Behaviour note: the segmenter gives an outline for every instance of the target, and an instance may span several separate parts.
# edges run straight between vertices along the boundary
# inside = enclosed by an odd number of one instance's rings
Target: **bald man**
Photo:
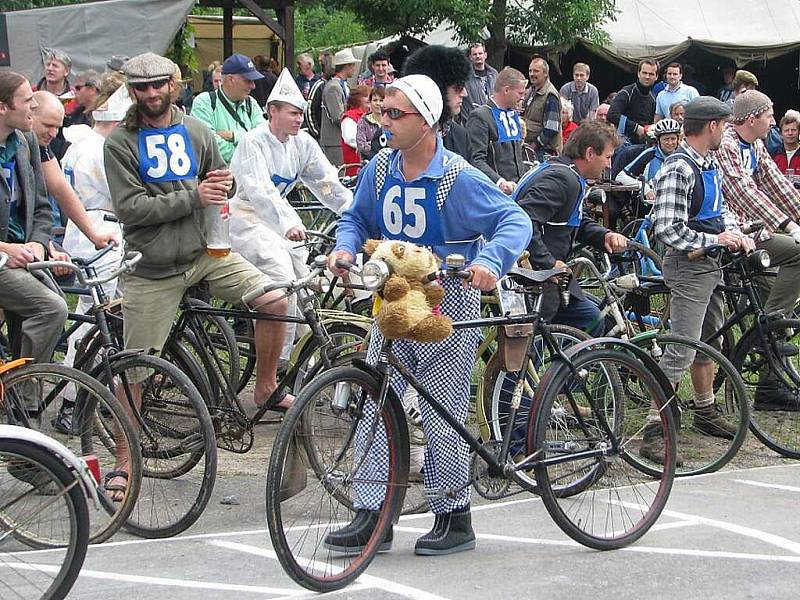
[[[56,137],[63,122],[65,111],[58,97],[48,91],[37,91],[32,94],[37,105],[33,112],[33,131],[38,141],[44,178],[47,190],[51,197],[51,205],[55,214],[59,208],[98,249],[104,247],[111,241],[119,243],[118,236],[112,232],[97,231],[85,209],[62,172],[57,161],[49,149],[50,142]],[[56,227],[60,227],[62,223],[54,218]],[[58,254],[51,244],[50,253]]]

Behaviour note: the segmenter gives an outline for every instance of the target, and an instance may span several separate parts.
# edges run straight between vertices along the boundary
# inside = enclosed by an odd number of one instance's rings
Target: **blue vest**
[[[720,172],[715,168],[701,169],[683,148],[679,148],[665,160],[684,160],[693,169],[695,176],[695,183],[692,193],[691,203],[689,209],[689,220],[687,224],[690,229],[703,233],[718,234],[725,230],[724,220],[722,216],[722,210],[725,205],[720,183]]]
[[[520,180],[511,197],[517,204],[531,183],[549,168],[565,168],[578,178],[580,185],[580,191],[567,222],[548,222],[547,225],[568,226],[576,228],[580,226],[583,212],[583,203],[586,193],[587,182],[580,174],[568,165],[559,163],[542,162],[534,169],[525,174]]]

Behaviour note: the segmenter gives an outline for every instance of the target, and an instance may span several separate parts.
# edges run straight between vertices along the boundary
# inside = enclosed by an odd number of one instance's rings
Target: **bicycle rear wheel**
[[[598,550],[620,548],[640,538],[655,522],[666,504],[674,477],[675,463],[675,430],[671,411],[664,409],[667,400],[660,384],[640,361],[623,351],[602,348],[582,351],[571,356],[572,366],[559,363],[547,371],[535,396],[528,437],[528,454],[538,453],[534,471],[545,507],[558,526],[575,541]],[[661,454],[664,469],[653,479],[626,458],[641,438],[649,408],[640,406],[639,395],[651,399],[661,410],[653,411],[649,423],[663,438]],[[591,407],[591,417],[567,418],[562,406],[565,397],[579,405]],[[611,371],[626,383],[621,394],[611,383]]]
[[[5,388],[5,400],[0,405],[0,420],[40,431],[58,441],[79,456],[97,458],[101,478],[98,484],[99,505],[90,505],[90,543],[99,543],[111,537],[125,522],[133,508],[139,493],[142,468],[139,440],[129,415],[109,390],[87,374],[67,366],[55,364],[35,363],[12,370],[3,375],[2,383]],[[127,481],[114,476],[113,472],[121,469],[127,473]],[[120,488],[114,491],[105,488],[113,484]]]
[[[173,536],[187,529],[199,518],[208,502],[215,482],[217,463],[217,452],[214,428],[210,416],[202,398],[187,376],[163,359],[153,356],[134,354],[114,359],[111,365],[117,397],[133,412],[140,431],[141,451],[143,461],[142,482],[138,500],[125,525],[126,529],[139,536],[150,538],[160,538]]]
[[[32,443],[13,439],[0,439],[0,573],[0,597],[7,598],[59,600],[65,598],[75,581],[83,564],[89,540],[89,513],[86,497],[73,472],[54,454]],[[46,553],[26,554],[25,550],[32,540],[36,540],[35,548],[46,539],[47,545],[57,549]]]
[[[750,416],[750,429],[759,440],[772,450],[790,458],[800,458],[800,355],[781,355],[780,348],[793,346],[797,348],[800,343],[800,319],[781,319],[755,325],[745,333],[734,350],[733,366],[742,376],[751,405]],[[770,366],[770,360],[778,368],[774,371]],[[758,330],[763,327],[763,334]]]
[[[402,505],[408,469],[408,445],[404,412],[394,399],[385,399],[378,410],[380,385],[372,375],[356,367],[344,366],[327,371],[303,389],[285,416],[272,450],[267,477],[266,500],[267,521],[272,542],[282,567],[293,580],[311,590],[325,592],[342,588],[357,578],[374,558]],[[344,554],[326,546],[326,537],[353,520],[353,504],[366,506],[358,500],[379,504],[377,524],[362,547],[351,554]],[[386,461],[366,462],[366,456],[375,457],[374,450]]]
[[[747,393],[738,371],[721,353],[703,342],[680,336],[663,335],[637,345],[649,351],[670,380],[677,379],[674,397],[669,401],[677,404],[680,417],[677,421],[677,451],[676,476],[688,476],[716,471],[733,459],[746,438],[749,420]],[[695,393],[691,369],[681,369],[682,362],[678,357],[687,353],[695,353],[694,362],[713,365],[713,404],[699,410],[695,405]],[[640,469],[655,476],[659,468],[654,469],[651,460],[641,460]],[[649,398],[639,398],[644,407],[650,404]],[[629,460],[637,461],[637,454],[629,454]],[[631,402],[635,396],[632,390],[629,395]]]

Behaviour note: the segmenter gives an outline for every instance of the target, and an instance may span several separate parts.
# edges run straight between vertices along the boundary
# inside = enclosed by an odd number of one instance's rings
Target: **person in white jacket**
[[[306,102],[289,71],[284,68],[267,101],[268,120],[243,136],[233,156],[230,167],[237,184],[237,191],[230,203],[230,230],[232,250],[238,252],[275,282],[290,281],[307,273],[307,252],[302,244],[306,237],[304,225],[296,210],[289,203],[287,196],[299,181],[325,206],[338,215],[352,203],[352,193],[339,181],[336,169],[325,156],[317,142],[304,131],[300,131]],[[288,359],[294,339],[295,325],[274,321],[269,323],[277,347],[286,342],[281,352],[281,358]],[[290,300],[289,311],[295,310],[294,302]]]
[[[126,87],[121,85],[105,102],[91,113],[95,124],[91,129],[86,125],[75,125],[64,130],[65,138],[71,142],[61,162],[63,174],[74,190],[86,212],[94,231],[112,235],[118,240],[122,239],[119,222],[106,220],[106,216],[114,216],[109,189],[105,174],[103,148],[106,137],[123,119],[131,103]],[[96,252],[95,244],[71,220],[67,223],[63,243],[64,249],[73,257],[88,257]],[[119,267],[122,256],[122,247],[118,243],[115,248],[93,264],[99,277]],[[90,324],[83,324],[69,339],[65,364],[72,366],[76,353],[76,345],[90,329]],[[55,427],[68,428],[73,405],[66,396]],[[83,295],[78,298],[76,313],[87,313],[92,306],[92,297]],[[117,278],[103,284],[103,289],[109,298],[114,298],[117,290]]]

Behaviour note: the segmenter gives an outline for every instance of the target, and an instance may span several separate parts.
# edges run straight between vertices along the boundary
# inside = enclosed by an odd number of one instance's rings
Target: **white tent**
[[[36,81],[43,75],[43,56],[46,48],[55,48],[68,52],[73,62],[72,73],[91,68],[102,72],[108,59],[113,55],[133,56],[147,51],[163,54],[197,0],[107,0],[103,1],[3,13],[7,30],[10,67]]]

